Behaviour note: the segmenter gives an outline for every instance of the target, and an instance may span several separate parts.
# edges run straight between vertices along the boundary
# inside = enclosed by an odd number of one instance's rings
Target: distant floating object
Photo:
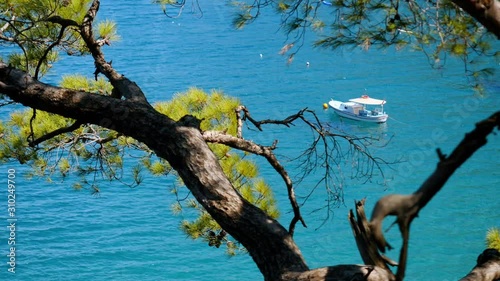
[[[326,109],[324,110],[328,109],[328,104],[326,103],[323,104],[323,109]]]
[[[310,64],[307,60],[306,65],[308,68],[310,65]]]
[[[323,4],[328,6],[332,6],[333,5],[332,2],[324,1],[322,1]]]
[[[388,114],[384,110],[383,106],[386,102],[385,100],[375,99],[370,97],[366,95],[363,95],[359,98],[355,98],[351,99],[350,98],[348,102],[344,102],[332,99],[329,103],[328,101],[329,106],[333,108],[335,113],[339,116],[355,120],[360,121],[376,123],[384,123],[388,118]],[[366,105],[371,106],[381,106],[378,108],[367,109]]]
[[[263,54],[261,52],[260,56],[261,60],[263,58]]]

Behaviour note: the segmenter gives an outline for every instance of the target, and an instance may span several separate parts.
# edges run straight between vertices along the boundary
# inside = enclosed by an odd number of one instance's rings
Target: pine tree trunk
[[[149,104],[128,100],[123,100],[105,96],[55,87],[36,81],[21,71],[10,68],[0,62],[0,91],[23,105],[78,120],[82,123],[90,123],[111,129],[144,143],[160,157],[166,159],[177,172],[200,204],[206,209],[222,228],[241,243],[249,252],[266,280],[279,280],[284,273],[290,271],[302,272],[308,269],[299,249],[286,229],[280,224],[240,196],[223,172],[216,157],[210,149],[197,128],[175,121],[153,109]]]

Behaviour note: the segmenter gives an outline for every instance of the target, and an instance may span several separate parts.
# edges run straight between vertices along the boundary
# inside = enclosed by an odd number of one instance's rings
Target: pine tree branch
[[[249,120],[255,127],[261,131],[262,131],[262,125],[268,124],[283,125],[290,127],[290,125],[292,125],[295,120],[299,119],[303,116],[306,111],[310,112],[311,111],[306,108],[302,109],[298,113],[291,115],[286,118],[282,120],[270,119],[261,120],[259,121],[251,117],[251,116],[248,110],[244,106],[240,106],[236,111],[239,116],[241,111],[243,114],[242,120]]]
[[[82,124],[81,122],[77,121],[71,125],[67,127],[57,129],[49,133],[48,133],[41,137],[29,142],[30,147],[34,147],[43,142],[50,139],[62,134],[71,132],[79,128]]]
[[[34,78],[37,79],[39,78],[39,72],[42,65],[46,60],[48,55],[53,48],[60,44],[61,41],[65,31],[68,26],[73,25],[73,27],[76,23],[76,22],[69,20],[63,20],[61,17],[57,16],[58,19],[60,24],[62,25],[58,36],[56,41],[53,42],[45,51],[42,56],[38,61],[35,71]],[[54,19],[55,20],[53,16],[52,18],[52,23]],[[47,21],[51,21],[50,17]]]
[[[6,29],[13,24],[11,23],[14,22],[16,18],[16,17],[14,14],[11,19],[12,20],[5,20],[6,22],[0,29],[0,39],[6,41],[10,42],[14,42],[15,40],[14,38],[10,37],[3,36]]]
[[[59,24],[61,27],[65,28],[70,26],[79,27],[81,26],[75,21],[70,19],[66,19],[56,15],[57,16],[52,16],[47,18],[46,21]]]
[[[81,26],[80,33],[94,60],[96,68],[95,74],[102,73],[107,77],[114,88],[114,92],[117,98],[125,97],[126,99],[146,105],[151,106],[146,99],[145,95],[137,84],[116,71],[112,66],[111,62],[107,62],[101,49],[104,41],[95,39],[94,36],[92,26],[100,5],[100,0],[94,0],[85,17]]]
[[[8,96],[10,95],[8,94],[14,94],[18,92],[18,88],[14,86],[5,84],[1,80],[0,82],[0,93],[4,94]],[[1,64],[0,66],[1,68]]]
[[[307,226],[300,212],[300,208],[297,202],[292,181],[285,168],[280,163],[272,151],[276,146],[276,142],[271,146],[264,146],[256,144],[251,141],[240,138],[217,131],[206,131],[202,133],[205,141],[213,143],[218,143],[226,145],[230,147],[258,155],[263,156],[280,175],[285,183],[287,188],[288,196],[290,202],[294,213],[294,216],[291,221],[289,227],[289,233],[293,235],[296,223],[300,221],[305,228]]]
[[[487,143],[487,137],[495,128],[500,129],[500,110],[488,118],[476,124],[476,128],[465,136],[465,137],[458,145],[448,157],[439,151],[438,156],[440,160],[435,171],[431,175],[421,186],[417,191],[409,195],[404,195],[394,194],[383,197],[375,205],[370,222],[370,230],[373,234],[373,241],[378,247],[380,251],[384,252],[386,248],[391,248],[385,239],[382,230],[382,222],[386,216],[396,216],[396,222],[400,229],[403,240],[396,276],[398,281],[403,280],[405,273],[407,258],[407,251],[409,240],[409,230],[411,222],[416,218],[419,212],[434,196],[441,189],[456,170],[464,163],[480,148]]]
[[[466,276],[458,281],[496,281],[500,280],[500,252],[495,249],[485,249],[478,257],[476,266]]]
[[[478,21],[490,32],[494,34],[500,40],[500,2],[497,0],[453,0],[453,2]]]

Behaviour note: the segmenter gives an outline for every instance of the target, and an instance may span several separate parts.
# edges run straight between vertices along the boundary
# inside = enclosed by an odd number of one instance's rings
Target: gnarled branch
[[[385,239],[382,230],[382,222],[385,217],[390,216],[396,216],[396,221],[402,234],[403,242],[399,258],[398,269],[396,275],[396,280],[403,280],[405,273],[407,257],[407,251],[409,240],[409,230],[412,220],[417,216],[419,212],[434,196],[444,185],[454,172],[481,147],[487,142],[487,136],[496,128],[500,128],[500,110],[488,118],[476,124],[476,128],[465,136],[465,137],[449,156],[439,152],[438,156],[440,160],[436,169],[417,191],[409,195],[403,195],[395,194],[386,196],[380,199],[376,204],[372,213],[369,230],[371,233],[367,235],[382,253],[387,248],[391,248]],[[362,254],[373,250],[359,249]],[[361,247],[367,247],[365,244]]]
[[[478,256],[476,265],[471,272],[458,281],[496,281],[500,280],[500,252],[495,249],[486,249]]]
[[[305,197],[304,202],[308,199],[317,187],[324,184],[328,194],[328,201],[327,208],[330,210],[332,202],[338,202],[343,200],[342,194],[337,187],[331,188],[334,183],[334,167],[331,163],[338,164],[339,159],[348,155],[357,156],[367,161],[367,165],[360,167],[357,171],[355,176],[366,177],[368,181],[374,169],[378,169],[383,176],[381,165],[389,163],[370,154],[367,148],[369,144],[365,143],[374,140],[370,137],[356,137],[346,134],[333,132],[333,129],[326,126],[321,122],[315,112],[306,108],[300,110],[296,113],[289,116],[283,119],[273,119],[257,120],[251,117],[250,113],[244,106],[240,106],[236,109],[237,123],[237,136],[241,139],[243,121],[247,120],[259,130],[263,130],[262,126],[268,124],[283,125],[289,127],[293,125],[297,121],[301,121],[307,125],[312,131],[314,136],[314,141],[296,160],[300,158],[305,160],[301,161],[299,165],[302,170],[298,180],[298,183],[305,178],[316,168],[320,167],[325,170],[325,176],[318,181],[316,185],[312,187],[310,193]],[[296,202],[293,185],[291,180],[282,166],[275,166],[272,162],[279,163],[271,151],[274,147],[270,151],[273,159],[268,158],[268,160],[282,177],[287,185],[288,192],[295,215],[290,224],[289,228],[292,234],[295,225],[299,220],[305,225],[299,211],[299,206]],[[343,152],[340,145],[338,145],[338,138],[346,141],[349,145],[349,151]],[[324,148],[322,151],[318,152],[319,145]],[[306,114],[312,115],[312,118],[307,118]],[[252,153],[261,155],[257,151]]]
[[[388,271],[381,267],[370,265],[339,265],[335,266],[332,266],[314,269],[303,272],[292,272],[285,274],[281,280],[292,281],[354,281],[358,280],[369,281],[394,281],[393,275]]]
[[[296,223],[300,221],[304,227],[307,227],[305,222],[300,212],[300,208],[297,202],[292,181],[284,167],[280,163],[272,151],[275,147],[275,143],[273,146],[262,146],[245,139],[232,136],[221,132],[213,131],[206,131],[202,133],[205,141],[224,144],[233,148],[248,152],[265,157],[272,167],[279,173],[286,185],[290,203],[291,203],[294,214],[289,227],[289,233],[293,235]]]
[[[362,258],[365,264],[370,265],[375,265],[385,269],[390,272],[388,265],[394,266],[398,264],[385,256],[380,254],[375,243],[373,243],[374,238],[373,233],[367,220],[364,209],[365,199],[355,202],[356,209],[356,213],[355,215],[351,209],[348,216],[348,217],[356,242]]]

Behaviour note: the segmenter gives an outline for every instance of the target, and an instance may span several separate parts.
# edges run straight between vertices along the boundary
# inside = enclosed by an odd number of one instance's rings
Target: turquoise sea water
[[[374,154],[388,160],[404,160],[385,171],[385,186],[381,176],[366,184],[349,178],[350,170],[344,170],[345,205],[340,206],[325,223],[326,211],[314,211],[325,203],[325,192],[320,188],[302,209],[309,228],[298,227],[295,237],[310,267],[362,262],[357,251],[346,217],[355,199],[366,198],[368,211],[380,196],[394,192],[407,193],[414,191],[433,170],[437,161],[436,146],[448,154],[474,124],[500,108],[499,82],[487,82],[488,94],[478,97],[468,87],[461,63],[449,58],[443,70],[432,69],[420,52],[373,49],[367,52],[356,49],[333,52],[309,47],[307,43],[313,39],[311,34],[289,67],[278,53],[286,38],[277,28],[278,18],[265,16],[242,31],[236,31],[230,26],[232,9],[221,2],[200,1],[204,13],[201,19],[187,7],[180,19],[168,19],[149,1],[103,1],[99,14],[117,21],[122,40],[105,50],[116,69],[138,83],[151,101],[165,100],[193,85],[207,90],[218,89],[238,98],[248,107],[255,118],[283,118],[305,107],[315,110],[322,121],[354,134],[372,135],[391,141],[386,145],[373,148]],[[68,181],[48,182],[23,178],[28,168],[13,163],[2,164],[1,174],[6,180],[9,168],[16,170],[16,274],[7,272],[9,258],[6,186],[2,189],[0,245],[0,280],[262,280],[259,271],[248,256],[227,257],[224,252],[187,238],[177,229],[181,218],[172,216],[169,206],[176,200],[169,191],[172,184],[171,179],[149,177],[141,186],[131,189],[116,183],[105,183],[100,197],[92,197],[88,191],[74,191]],[[499,135],[491,135],[488,143],[459,170],[412,224],[408,276],[406,280],[455,280],[464,275],[473,267],[477,256],[484,248],[484,237],[488,228],[500,225],[500,148]],[[345,100],[365,93],[388,101],[386,108],[391,117],[387,124],[371,126],[339,119],[321,106],[331,98]],[[308,142],[308,129],[301,124],[289,129],[271,127],[262,133],[246,132],[247,136],[262,144],[271,144],[274,139],[280,140],[277,153],[284,159],[298,155]],[[45,79],[56,84],[62,74],[76,72],[91,75],[94,65],[87,59],[64,58]],[[263,164],[261,170],[273,187],[282,207],[282,222],[287,225],[290,217],[284,186],[271,168]],[[298,196],[307,195],[317,178],[312,177],[297,186]],[[398,247],[398,234],[395,227],[387,235]],[[283,161],[291,172],[297,172],[295,164]],[[397,258],[397,250],[389,256]]]

